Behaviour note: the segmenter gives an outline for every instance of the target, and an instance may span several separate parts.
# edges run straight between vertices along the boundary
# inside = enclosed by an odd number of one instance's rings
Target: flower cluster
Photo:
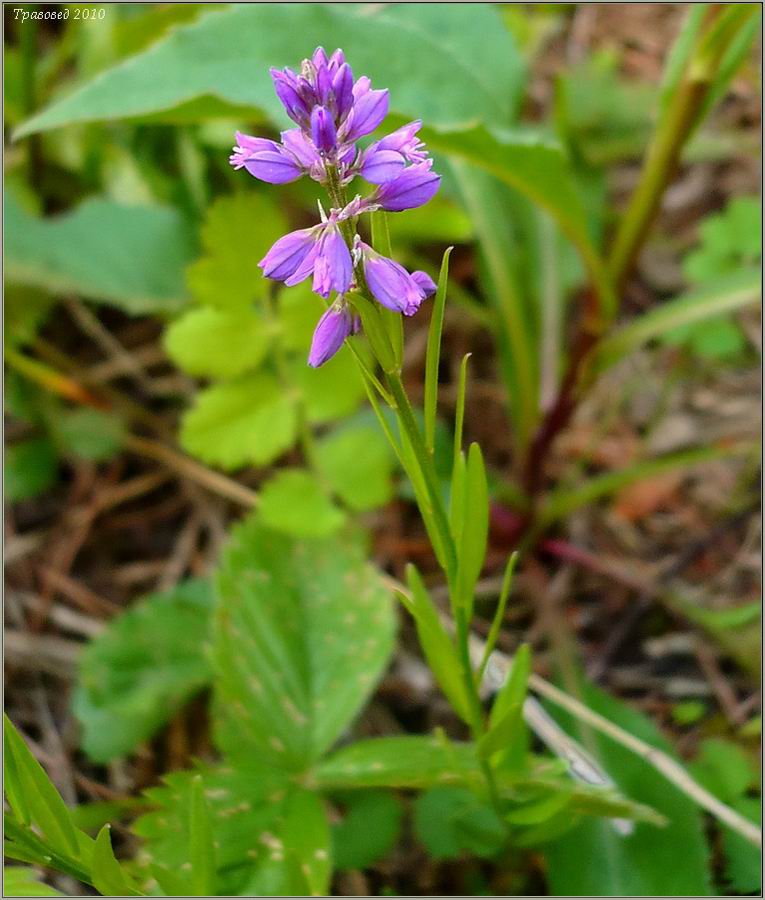
[[[395,261],[379,254],[355,233],[359,215],[378,210],[397,212],[422,206],[434,196],[440,186],[440,176],[432,170],[432,162],[417,135],[422,122],[414,121],[361,149],[356,141],[370,134],[381,124],[388,112],[388,90],[373,90],[369,78],[361,75],[356,81],[341,49],[328,56],[320,46],[309,59],[303,61],[299,75],[289,68],[270,71],[276,93],[296,127],[281,133],[281,142],[239,134],[229,162],[236,169],[244,168],[254,177],[272,184],[289,183],[305,175],[326,186],[331,198],[329,215],[320,207],[321,221],[315,226],[294,231],[279,239],[259,263],[266,276],[292,286],[312,276],[312,289],[327,301],[333,291],[338,295],[317,324],[309,357],[309,366],[320,366],[339,350],[345,338],[359,330],[359,321],[345,295],[364,287],[382,306],[411,317],[437,287],[425,272],[410,273]],[[376,187],[369,196],[347,202],[344,189],[358,175]]]

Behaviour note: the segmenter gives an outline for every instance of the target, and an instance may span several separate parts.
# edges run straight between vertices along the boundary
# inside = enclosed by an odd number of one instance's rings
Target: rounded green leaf
[[[250,309],[222,310],[210,306],[191,310],[171,324],[164,336],[165,348],[173,361],[191,375],[224,378],[233,377],[257,368],[267,353],[270,341],[270,336],[262,316]]]
[[[203,461],[227,469],[235,469],[249,464],[264,465],[275,459],[291,446],[295,438],[296,426],[296,413],[292,398],[285,394],[274,377],[265,373],[242,377],[237,380],[216,385],[201,392],[197,397],[195,406],[184,415],[181,428],[181,443],[186,450]]]
[[[299,537],[323,537],[331,534],[341,527],[345,519],[343,512],[334,505],[314,476],[305,470],[295,469],[282,469],[261,488],[259,509],[261,518],[265,524],[279,531]]]

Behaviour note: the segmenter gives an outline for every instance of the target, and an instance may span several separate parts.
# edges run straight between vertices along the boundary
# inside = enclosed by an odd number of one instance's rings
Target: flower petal
[[[315,228],[306,228],[289,233],[276,241],[265,256],[258,264],[264,270],[264,275],[275,280],[285,280],[295,273],[316,245],[316,239]]]
[[[346,139],[352,141],[372,132],[384,120],[388,111],[389,95],[387,90],[372,90],[368,88],[357,96],[356,88],[363,79],[359,79],[354,88],[354,105],[347,121],[350,123]]]
[[[381,205],[383,209],[390,211],[401,211],[418,207],[423,205],[431,199],[439,189],[441,178],[431,168],[431,160],[406,168],[397,178],[382,185],[375,193],[374,200]]]
[[[435,293],[437,289],[437,285],[429,275],[423,271],[418,270],[411,273],[411,277],[419,287],[423,295],[423,299],[427,298]]]
[[[354,324],[352,316],[346,307],[339,309],[334,306],[328,309],[321,317],[315,329],[308,358],[309,366],[316,368],[328,361],[340,348],[346,338],[353,332]]]
[[[398,151],[382,149],[374,145],[363,154],[361,166],[359,172],[369,182],[375,184],[382,184],[396,178],[402,171],[405,165],[405,159]]]

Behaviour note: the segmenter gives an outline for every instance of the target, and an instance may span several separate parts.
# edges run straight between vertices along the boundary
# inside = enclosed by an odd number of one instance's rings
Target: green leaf
[[[171,312],[180,308],[187,301],[182,272],[192,254],[191,242],[182,220],[174,210],[160,207],[125,206],[99,198],[86,200],[74,211],[54,217],[40,219],[27,214],[8,193],[5,199],[5,222],[6,228],[5,257],[7,282],[42,288],[58,294],[75,293],[97,302],[112,304],[133,315]]]
[[[424,394],[424,429],[426,446],[432,453],[434,447],[438,392],[439,368],[444,312],[448,280],[449,259],[452,248],[448,248],[444,254],[441,265],[436,293],[433,304],[429,329],[426,356],[426,368]]]
[[[303,362],[307,363],[307,357],[315,327],[325,308],[321,298],[311,291],[311,281],[306,281],[294,287],[281,289],[278,296],[278,316],[279,338],[286,350],[299,352],[304,355]]]
[[[80,458],[93,461],[102,461],[110,458],[121,448],[126,432],[125,424],[119,416],[93,409],[81,408],[70,410],[60,411],[52,422],[53,435],[62,453],[69,453]]]
[[[394,461],[389,444],[378,428],[371,424],[349,424],[339,428],[317,442],[316,453],[317,464],[322,476],[336,493],[351,509],[361,511],[383,506],[391,497],[393,491],[391,477]]]
[[[309,368],[305,359],[299,358],[295,360],[293,371],[294,382],[302,394],[308,418],[311,423],[319,424],[347,417],[357,410],[365,395],[363,379],[356,362],[348,349],[344,346],[332,359],[317,369]]]
[[[724,874],[726,880],[737,893],[746,894],[757,894],[761,892],[762,874],[761,869],[762,851],[737,832],[723,826],[723,846],[726,859]],[[755,823],[762,823],[761,798],[740,797],[732,805],[740,813]]]
[[[8,717],[4,714],[4,777],[6,794],[12,810],[22,824],[34,826],[53,850],[76,859],[79,857],[79,842],[66,805],[43,769],[32,754]]]
[[[411,563],[407,567],[407,579],[411,594],[410,599],[401,592],[397,596],[415,621],[419,641],[433,675],[454,709],[463,721],[470,722],[470,711],[463,674],[463,667],[455,646],[447,632],[416,568]]]
[[[262,373],[215,385],[199,393],[194,407],[185,413],[182,421],[180,438],[182,446],[190,453],[207,463],[231,470],[250,464],[264,465],[274,460],[293,444],[296,430],[296,413],[292,398],[284,393],[276,379],[270,374]]]
[[[743,270],[688,294],[663,303],[617,330],[601,342],[597,354],[597,365],[602,368],[612,364],[639,347],[677,328],[701,322],[757,302],[761,293],[760,275],[758,270]]]
[[[222,311],[246,313],[254,300],[266,297],[270,284],[257,264],[274,242],[288,230],[287,222],[279,209],[268,197],[249,191],[245,193],[219,198],[209,209],[201,233],[203,255],[187,269],[186,276],[189,289],[197,301],[214,307]]]
[[[214,890],[215,862],[216,850],[214,842],[212,820],[208,804],[204,794],[203,778],[197,774],[192,780],[189,826],[190,837],[189,848],[191,892],[193,896],[210,896]]]
[[[492,857],[501,849],[507,837],[507,831],[494,811],[467,789],[455,787],[434,787],[421,794],[416,800],[414,806],[414,832],[434,860],[458,859],[465,850],[479,857]]]
[[[252,518],[235,528],[217,577],[218,608],[215,621],[213,652],[217,709],[220,720],[218,740],[223,749],[261,755],[278,767],[299,768],[320,757],[337,739],[369,697],[392,652],[395,624],[392,596],[375,569],[365,562],[359,543],[345,535],[338,538],[298,542],[270,531]]]
[[[603,264],[590,238],[585,208],[577,186],[560,146],[531,132],[490,128],[479,126],[452,130],[429,128],[421,130],[420,136],[432,150],[442,152],[466,161],[486,171],[526,196],[547,210],[566,236],[576,246],[597,289],[603,306],[608,312],[614,308],[614,298],[605,273]]]
[[[253,875],[272,853],[279,820],[285,813],[285,801],[291,788],[282,772],[244,755],[233,765],[228,761],[216,766],[200,765],[196,771],[173,772],[163,778],[164,784],[145,792],[153,811],[139,818],[133,825],[133,831],[145,841],[138,862],[145,872],[147,880],[154,877],[169,895],[183,896],[189,893],[195,863],[191,830],[193,797],[195,780],[201,777],[204,799],[209,811],[213,842],[216,851],[213,895],[239,895]]]
[[[285,850],[285,863],[295,871],[299,871],[305,880],[310,896],[325,896],[329,890],[332,869],[331,854],[331,838],[329,822],[325,811],[323,799],[314,792],[303,790],[294,790],[287,800],[285,818],[280,830]]]
[[[366,868],[389,853],[399,839],[403,810],[400,801],[391,792],[370,790],[357,792],[344,792],[333,795],[333,799],[338,800],[343,810],[343,818],[332,826],[333,859],[336,868],[341,871]]]
[[[584,820],[565,836],[545,847],[548,887],[552,895],[599,896],[640,895],[657,896],[708,895],[711,891],[708,854],[700,811],[691,800],[647,763],[628,750],[599,735],[592,734],[593,751],[622,791],[653,807],[667,818],[669,824],[662,829],[638,821],[630,836],[620,836],[609,822]],[[667,752],[672,752],[649,719],[589,684],[583,684],[583,701],[591,708],[636,736]],[[568,716],[555,711],[555,715],[574,735],[577,727]]]
[[[477,443],[472,443],[469,448],[465,473],[464,500],[461,525],[456,529],[460,535],[457,546],[458,565],[457,576],[457,600],[467,608],[469,619],[473,605],[473,593],[484,563],[487,547],[488,536],[489,504],[487,478],[480,448]]]
[[[79,680],[73,702],[74,711],[83,728],[82,747],[92,760],[104,762],[132,751],[143,741],[151,737],[188,699],[208,682],[211,673],[203,650],[209,631],[211,608],[211,589],[206,581],[188,581],[165,593],[153,594],[110,622],[104,633],[89,643],[82,652],[79,665]]]
[[[96,838],[92,863],[92,877],[94,886],[105,897],[140,896],[141,892],[134,887],[114,855],[112,850],[109,825],[104,825]]]
[[[528,680],[531,669],[531,652],[528,644],[524,644],[519,647],[514,656],[511,669],[509,674],[494,700],[490,715],[490,726],[498,724],[515,706],[522,706],[526,696]]]
[[[270,336],[262,316],[249,309],[222,310],[211,307],[190,310],[170,325],[164,336],[165,349],[172,360],[182,369],[194,376],[230,378],[257,368],[267,354],[270,343]]]
[[[318,764],[314,771],[314,777],[319,787],[325,790],[339,788],[422,788],[440,784],[473,782],[482,778],[474,748],[471,744],[450,742],[440,737],[406,736],[373,738],[362,740],[341,749]]]
[[[40,881],[34,869],[24,866],[5,866],[3,872],[3,897],[33,897],[56,896],[65,896],[51,886]]]
[[[4,465],[6,499],[12,503],[38,496],[54,484],[57,473],[57,460],[53,445],[48,438],[34,438],[16,443],[6,448]]]
[[[699,752],[690,769],[696,779],[724,802],[729,804],[734,802],[748,790],[756,780],[756,774],[748,757],[735,743],[718,738],[708,738],[702,742]]]
[[[522,63],[512,40],[494,9],[484,4],[444,10],[442,6],[389,6],[371,9],[361,4],[338,7],[328,4],[288,6],[235,6],[227,11],[206,13],[196,24],[180,27],[143,53],[115,67],[56,102],[24,124],[16,136],[79,122],[142,117],[170,121],[236,112],[249,120],[253,109],[261,111],[282,128],[286,119],[268,78],[268,67],[297,66],[314,46],[342,47],[355,72],[370,75],[376,87],[391,89],[391,107],[405,116],[451,125],[481,117],[488,121],[508,121],[520,98]]]
[[[345,521],[344,513],[332,502],[314,475],[302,469],[280,469],[277,474],[263,485],[260,492],[259,513],[264,524],[278,531],[297,537],[325,537],[337,531]]]

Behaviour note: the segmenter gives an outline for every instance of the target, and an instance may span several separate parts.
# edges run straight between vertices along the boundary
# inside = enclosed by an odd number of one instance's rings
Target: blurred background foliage
[[[759,819],[758,783],[751,759],[759,737],[755,691],[759,657],[757,474],[760,255],[758,14],[745,20],[721,62],[708,104],[711,113],[693,133],[653,231],[615,301],[603,259],[653,133],[672,97],[706,7],[571,5],[125,4],[66,4],[67,21],[21,21],[5,6],[5,289],[7,534],[15,541],[9,578],[12,592],[43,596],[43,612],[23,607],[10,648],[22,674],[9,696],[27,730],[45,730],[30,707],[29,677],[45,696],[63,673],[38,672],[18,647],[58,633],[50,605],[62,600],[95,621],[77,634],[78,677],[64,667],[82,737],[66,736],[67,753],[92,781],[107,778],[98,766],[134,754],[118,798],[187,762],[198,735],[183,711],[212,678],[196,647],[209,628],[210,592],[186,575],[208,575],[231,519],[257,501],[261,522],[292,538],[324,538],[362,521],[378,562],[400,576],[406,558],[428,555],[407,505],[412,493],[369,411],[354,360],[346,350],[316,373],[304,364],[320,303],[305,286],[285,291],[262,278],[257,262],[283,231],[314,222],[318,188],[305,180],[276,190],[231,170],[227,160],[235,130],[274,136],[286,123],[267,74],[269,66],[294,65],[318,45],[343,48],[355,71],[390,89],[392,125],[420,117],[444,184],[436,201],[390,221],[395,257],[436,277],[443,247],[454,244],[441,377],[446,421],[454,405],[460,358],[473,352],[466,434],[481,442],[492,472],[492,543],[487,578],[519,538],[529,552],[513,634],[531,627],[543,649],[541,663],[571,688],[582,664],[591,680],[640,701],[645,716],[584,681],[577,690],[595,709],[652,743],[666,746],[651,717],[673,732],[702,784],[753,820]],[[470,893],[753,893],[760,887],[753,848],[724,828],[706,838],[698,809],[632,756],[602,740],[592,747],[625,794],[654,806],[673,822],[661,832],[644,823],[629,840],[593,820],[554,840],[554,809],[540,816],[539,855],[503,851],[485,811],[457,788],[433,787],[412,803],[411,823],[428,864],[422,869],[400,844],[404,799],[389,790],[334,798],[343,812],[332,832],[341,893],[416,892],[439,887]],[[589,395],[534,474],[535,438],[564,386],[581,311],[595,302],[617,326],[602,343]],[[96,498],[126,480],[158,478],[147,458],[181,484],[159,498],[172,512],[153,518],[150,483],[137,487],[137,539],[116,531],[125,548],[102,550],[87,528],[79,543],[60,537],[84,503],[92,517],[118,515]],[[404,694],[375,708],[382,721],[424,732],[439,715],[418,710],[400,660],[387,695]],[[407,377],[417,397],[427,322],[408,322]],[[151,592],[81,653],[78,645],[118,609]],[[439,422],[436,457],[444,474],[451,471],[452,434]],[[154,577],[121,582],[108,573],[149,561]],[[170,721],[171,751],[148,751],[148,745]],[[57,719],[72,724],[66,693],[53,702]],[[102,818],[131,817],[132,804],[116,802]],[[458,874],[449,865],[467,851],[473,861]],[[154,757],[142,775],[140,753]]]

